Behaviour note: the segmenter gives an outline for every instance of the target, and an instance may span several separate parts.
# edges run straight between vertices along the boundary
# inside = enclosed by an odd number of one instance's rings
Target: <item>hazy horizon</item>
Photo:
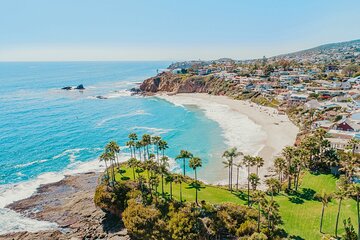
[[[143,0],[129,2],[109,0],[103,2],[79,0],[75,2],[68,0],[57,2],[49,2],[45,0],[2,0],[0,11],[0,61],[150,61],[212,60],[225,57],[240,60],[274,56],[302,50],[325,44],[360,39],[360,33],[355,31],[358,26],[357,10],[360,6],[360,2],[355,0],[346,0],[342,1],[328,0],[311,1],[307,0],[295,0],[290,2],[261,0],[249,2],[222,1],[221,3],[215,0],[201,1],[184,0],[179,4],[174,1],[156,0],[151,2]]]

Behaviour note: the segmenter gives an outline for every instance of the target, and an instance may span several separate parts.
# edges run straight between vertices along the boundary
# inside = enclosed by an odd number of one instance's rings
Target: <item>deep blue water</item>
[[[203,159],[205,165],[215,154],[226,148],[219,137],[221,131],[216,123],[204,117],[203,113],[196,109],[186,109],[152,97],[148,98],[131,96],[126,90],[135,86],[146,78],[155,75],[157,70],[168,67],[169,62],[64,62],[50,63],[39,62],[35,63],[0,63],[0,202],[2,189],[33,180],[42,174],[49,172],[57,172],[76,167],[79,162],[90,162],[97,158],[101,152],[104,145],[111,140],[116,140],[121,146],[125,145],[129,132],[160,134],[169,144],[168,156],[175,157],[180,149],[188,149]],[[82,83],[86,88],[84,92],[59,90],[64,86],[75,86]],[[93,98],[98,95],[109,97],[104,100]]]

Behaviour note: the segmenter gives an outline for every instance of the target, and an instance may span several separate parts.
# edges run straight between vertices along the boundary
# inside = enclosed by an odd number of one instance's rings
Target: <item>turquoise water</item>
[[[32,181],[35,185],[40,183],[34,180],[46,173],[55,173],[77,167],[79,163],[93,162],[101,152],[104,145],[111,140],[116,140],[121,146],[125,145],[128,133],[134,131],[140,134],[146,133],[160,135],[169,143],[168,155],[174,158],[180,149],[188,149],[203,159],[205,167],[210,160],[225,148],[220,137],[221,131],[216,123],[204,117],[204,113],[194,108],[186,109],[153,97],[149,98],[130,96],[127,90],[135,86],[147,77],[155,75],[157,70],[167,67],[170,62],[76,62],[40,63],[0,63],[0,142],[1,146],[0,157],[0,207],[9,201],[5,198],[11,198],[10,193],[5,191],[17,184],[28,183]],[[84,92],[59,90],[64,86],[75,86],[83,83],[86,89]],[[104,100],[94,98],[99,95],[105,96],[109,98]],[[123,157],[128,150],[123,148]]]
[[[152,97],[130,96],[128,89],[135,87],[146,78],[155,75],[158,69],[166,68],[170,62],[62,62],[52,63],[39,62],[35,63],[0,63],[0,229],[0,233],[23,230],[38,230],[46,228],[48,224],[24,218],[14,212],[4,209],[5,205],[17,200],[28,197],[42,184],[59,180],[66,174],[92,170],[99,165],[97,158],[108,141],[116,140],[121,146],[125,145],[129,132],[146,133],[162,136],[169,143],[170,149],[166,152],[171,158],[175,157],[180,149],[188,149],[203,159],[204,167],[215,157],[219,157],[220,153],[225,147],[221,138],[221,131],[217,123],[206,118],[203,112],[194,107],[186,108]],[[82,83],[86,89],[82,92],[75,90],[71,91],[59,90],[65,86],[75,86]],[[127,158],[129,152],[124,146],[122,151],[123,158]],[[172,170],[179,170],[179,166],[172,160]],[[96,99],[99,95],[107,97],[107,99]]]

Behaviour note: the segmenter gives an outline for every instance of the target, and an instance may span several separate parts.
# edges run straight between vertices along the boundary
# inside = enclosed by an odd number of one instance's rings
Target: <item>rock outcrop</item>
[[[154,77],[145,80],[140,86],[140,90],[146,93],[166,92],[171,93],[208,93],[212,88],[214,84],[218,80],[213,76],[194,76],[196,75],[191,76],[184,74],[185,75],[179,74],[173,74],[169,72],[163,72]]]

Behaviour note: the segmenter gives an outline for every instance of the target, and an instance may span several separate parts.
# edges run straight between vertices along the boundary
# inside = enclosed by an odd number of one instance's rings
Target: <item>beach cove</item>
[[[277,110],[269,107],[260,106],[249,101],[234,100],[226,96],[217,96],[200,93],[189,93],[172,95],[161,93],[155,97],[163,99],[178,106],[191,107],[195,106],[204,111],[206,117],[218,123],[223,132],[223,136],[228,147],[237,147],[243,154],[256,155],[262,157],[265,161],[264,167],[260,168],[259,175],[262,179],[269,174],[275,157],[281,154],[282,149],[286,146],[292,146],[296,139],[297,134],[299,131],[298,127],[293,124],[286,115],[280,115]],[[215,184],[226,184],[227,180],[227,171],[222,163],[223,159],[219,158],[219,160],[210,162],[200,170],[201,177],[204,181]],[[246,170],[243,168],[240,175],[241,183],[246,183]]]

